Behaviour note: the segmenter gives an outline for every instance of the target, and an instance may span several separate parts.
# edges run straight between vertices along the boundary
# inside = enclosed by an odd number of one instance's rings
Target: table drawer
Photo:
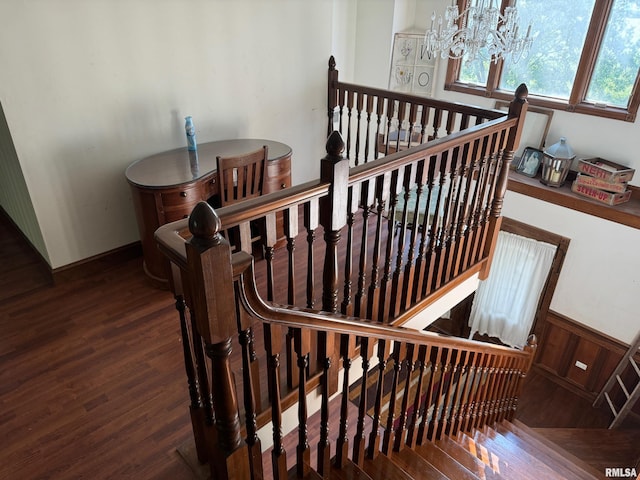
[[[193,204],[202,199],[202,189],[197,186],[193,186],[188,188],[181,188],[164,192],[161,194],[162,198],[162,203],[165,208],[178,207],[178,208],[188,204]]]
[[[267,169],[264,187],[263,190],[264,193],[270,193],[291,187],[291,161],[289,157],[270,162],[267,163]]]

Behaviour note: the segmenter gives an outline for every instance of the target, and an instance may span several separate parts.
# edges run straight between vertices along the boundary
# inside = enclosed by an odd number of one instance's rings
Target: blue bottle
[[[185,117],[185,129],[186,133],[188,150],[191,151],[196,151],[197,149],[196,137],[195,133],[195,129],[191,115],[190,116]]]

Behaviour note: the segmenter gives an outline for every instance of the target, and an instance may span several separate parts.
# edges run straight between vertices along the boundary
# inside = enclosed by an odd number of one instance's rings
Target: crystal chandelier
[[[440,55],[443,59],[447,58],[458,59],[465,55],[467,62],[471,62],[480,56],[480,50],[485,49],[494,62],[508,56],[515,63],[527,55],[533,41],[530,24],[524,37],[520,33],[518,13],[514,0],[509,0],[509,4],[502,14],[499,9],[500,0],[469,0],[467,9],[460,14],[456,0],[453,0],[453,4],[447,7],[443,19],[442,14],[436,19],[435,11],[431,17],[431,27],[425,32],[423,48],[423,53],[430,58]]]

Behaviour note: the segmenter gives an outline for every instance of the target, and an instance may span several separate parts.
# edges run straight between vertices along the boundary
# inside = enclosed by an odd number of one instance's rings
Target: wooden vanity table
[[[198,145],[197,160],[194,152],[190,152],[184,147],[161,153],[136,161],[127,168],[125,175],[131,187],[144,256],[144,271],[156,286],[168,287],[168,260],[158,251],[154,238],[154,231],[164,224],[188,217],[195,205],[202,200],[215,202],[215,198],[219,193],[216,167],[216,157],[236,155],[257,150],[264,145],[268,146],[268,159],[263,188],[264,195],[291,186],[291,148],[283,143],[260,139],[234,139],[210,142]]]

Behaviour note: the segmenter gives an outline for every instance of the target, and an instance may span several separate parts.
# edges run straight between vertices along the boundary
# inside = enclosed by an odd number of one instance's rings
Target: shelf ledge
[[[632,191],[631,198],[628,202],[614,206],[610,206],[579,195],[571,191],[569,181],[563,187],[549,187],[541,183],[539,176],[533,178],[525,176],[514,171],[509,172],[508,190],[561,206],[634,228],[640,229],[640,188],[630,185],[629,187]]]

